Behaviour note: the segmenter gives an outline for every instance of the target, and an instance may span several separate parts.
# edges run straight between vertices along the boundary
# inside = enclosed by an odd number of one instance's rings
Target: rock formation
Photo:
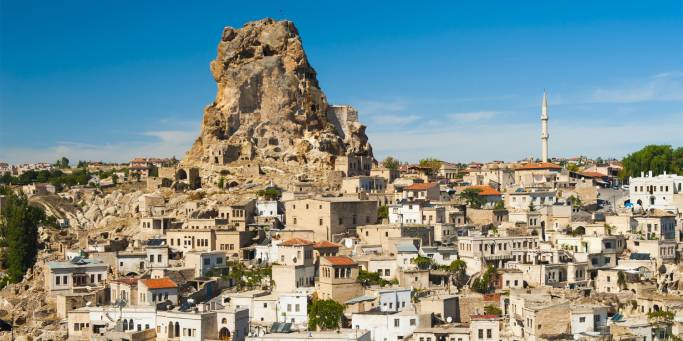
[[[372,150],[365,134],[365,127],[357,121],[357,113],[353,108],[346,106],[329,106],[318,84],[315,71],[307,60],[299,34],[292,22],[265,19],[245,24],[241,29],[225,28],[219,45],[216,59],[211,62],[210,68],[217,84],[217,94],[214,102],[205,109],[200,135],[186,155],[183,164],[200,166],[205,169],[209,166],[221,166],[244,160],[252,160],[321,169],[333,169],[336,158],[343,156],[362,156],[372,158]]]

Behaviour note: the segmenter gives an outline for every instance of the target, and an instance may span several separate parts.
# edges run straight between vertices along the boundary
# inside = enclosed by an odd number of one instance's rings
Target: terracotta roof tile
[[[354,265],[357,263],[350,258],[345,256],[328,256],[326,257],[322,257],[326,260],[331,264],[334,265],[342,265],[340,266],[347,265]]]
[[[586,177],[595,178],[602,178],[608,176],[599,172],[585,171],[587,172],[582,172],[578,173]]]
[[[324,240],[317,243],[315,243],[313,247],[317,249],[318,248],[338,248],[341,246],[339,245],[326,240]]]
[[[145,279],[140,281],[148,288],[151,289],[160,289],[173,288],[177,288],[177,284],[172,280],[169,278],[161,278],[157,279]]]
[[[299,238],[293,238],[288,240],[287,240],[280,244],[280,245],[285,246],[301,246],[314,244],[311,241]]]
[[[558,165],[553,163],[545,162],[541,162],[537,163],[527,163],[520,166],[515,169],[518,170],[531,170],[550,169],[559,170],[562,168]]]
[[[465,188],[468,189],[474,189],[479,190],[479,195],[486,196],[500,196],[501,194],[500,192],[493,188],[489,186],[485,185],[479,185],[475,186],[469,186]]]
[[[430,183],[418,183],[410,185],[405,188],[407,190],[426,190],[431,188],[437,186],[437,183],[432,182]]]

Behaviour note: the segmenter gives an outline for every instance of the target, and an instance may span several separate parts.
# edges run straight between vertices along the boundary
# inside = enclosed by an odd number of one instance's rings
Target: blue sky
[[[204,107],[213,100],[216,88],[208,69],[224,26],[240,27],[247,21],[268,17],[293,20],[302,36],[304,47],[330,103],[357,106],[378,158],[390,155],[410,161],[429,156],[451,161],[515,160],[540,154],[540,103],[544,87],[550,97],[550,156],[621,156],[649,143],[683,144],[683,5],[678,2],[653,2],[605,1],[600,3],[572,1],[509,2],[342,2],[226,1],[192,4],[187,2],[93,1],[0,1],[0,6],[0,160],[12,162],[52,161],[64,154],[71,159],[121,161],[136,156],[182,156],[197,135]]]

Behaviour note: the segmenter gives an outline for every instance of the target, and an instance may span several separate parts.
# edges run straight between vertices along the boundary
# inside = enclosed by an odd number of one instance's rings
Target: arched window
[[[221,323],[223,324],[227,324],[227,319],[226,318],[222,318]]]
[[[133,319],[130,319],[128,323],[128,328],[129,330],[133,330],[134,326]]]

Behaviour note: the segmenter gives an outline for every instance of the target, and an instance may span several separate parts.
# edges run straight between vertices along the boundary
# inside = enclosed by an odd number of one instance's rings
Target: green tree
[[[489,265],[486,269],[482,275],[477,278],[472,282],[471,287],[474,291],[484,294],[489,293],[493,287],[493,278],[495,274],[495,267]]]
[[[494,206],[494,209],[505,209],[505,205],[504,201],[500,200],[502,201],[497,201]]]
[[[114,173],[112,173],[111,178],[112,178],[112,182],[113,184],[117,184],[118,182],[118,175]]]
[[[423,270],[428,269],[430,269],[434,263],[432,259],[431,258],[418,255],[416,258],[412,259],[412,262],[417,265],[418,268]]]
[[[333,300],[314,300],[308,307],[308,330],[324,330],[339,329],[343,315],[344,306]]]
[[[478,194],[482,191],[476,188],[465,188],[458,196],[467,203],[470,207],[477,208],[481,208],[485,203],[485,199]]]
[[[383,205],[379,207],[378,208],[378,214],[377,212],[378,221],[382,222],[382,219],[388,219],[389,217],[388,206],[384,205]]]
[[[272,277],[272,266],[256,266],[252,268],[247,268],[243,263],[236,261],[230,261],[226,264],[229,270],[228,274],[221,277],[226,280],[231,280],[233,284],[238,290],[258,288],[271,281]]]
[[[32,267],[35,262],[36,256],[38,249],[38,227],[46,221],[46,217],[43,210],[29,205],[28,199],[24,195],[19,196],[11,193],[7,196],[3,205],[0,220],[0,236],[3,240],[3,244],[7,245],[7,252],[2,255],[2,263],[7,269],[7,277],[10,283],[15,283],[20,281],[28,268]]]
[[[281,196],[281,190],[277,188],[273,187],[271,187],[266,189],[258,191],[257,194],[258,196],[262,197],[267,200],[276,200],[280,198]]]
[[[575,164],[574,163],[570,163],[566,165],[567,170],[568,170],[572,172],[577,172],[579,171],[579,167]]]
[[[680,173],[683,168],[683,149],[681,147],[674,149],[669,145],[648,145],[637,151],[628,155],[622,159],[622,164],[623,168],[619,175],[622,181],[626,181],[630,176],[639,177],[641,172],[647,172],[651,170],[655,175],[661,174],[665,171],[672,173]]]
[[[439,160],[435,158],[428,157],[428,158],[421,159],[419,162],[419,166],[422,167],[428,168],[430,169],[432,173],[436,173],[441,167],[442,162]]]
[[[360,269],[357,279],[359,283],[366,287],[376,285],[383,287],[392,283],[382,278],[381,278],[380,274],[376,272],[370,272]]]
[[[88,164],[87,161],[79,160],[77,164],[77,168],[87,168]]]
[[[220,177],[218,182],[217,186],[222,189],[224,188],[224,177]]]
[[[494,305],[486,305],[484,309],[484,313],[488,315],[492,315],[501,316],[502,314],[502,310],[498,307]]]
[[[456,286],[461,287],[462,286],[467,277],[466,273],[467,265],[465,261],[458,259],[451,262],[448,266],[448,271],[451,273],[455,280]]]
[[[56,161],[54,165],[58,168],[62,169],[67,168],[69,168],[69,159],[65,157],[62,157],[62,158]]]
[[[149,176],[152,177],[158,177],[159,175],[159,170],[157,166],[153,165],[151,165],[149,171]]]
[[[624,272],[623,271],[619,271],[617,274],[617,283],[620,289],[624,289],[626,286],[626,276]]]
[[[391,156],[387,156],[382,162],[382,166],[388,169],[392,170],[396,170],[398,169],[400,165],[400,161],[397,159]]]

